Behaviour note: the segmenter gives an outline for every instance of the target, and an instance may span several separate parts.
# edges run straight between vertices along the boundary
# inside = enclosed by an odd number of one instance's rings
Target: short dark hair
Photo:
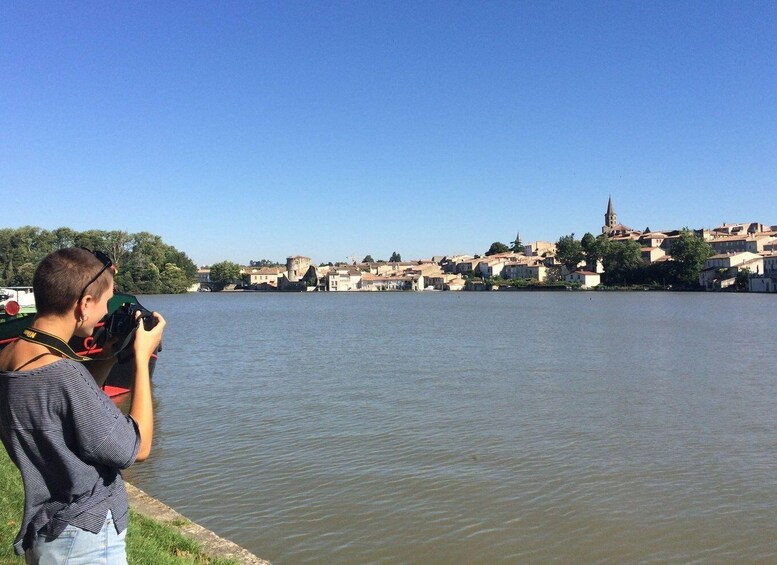
[[[83,290],[97,299],[112,285],[113,272],[108,269],[84,290],[85,286],[104,266],[98,258],[88,250],[81,248],[64,248],[53,252],[46,256],[37,267],[33,280],[33,288],[37,312],[44,315],[61,315],[67,313],[79,299]]]

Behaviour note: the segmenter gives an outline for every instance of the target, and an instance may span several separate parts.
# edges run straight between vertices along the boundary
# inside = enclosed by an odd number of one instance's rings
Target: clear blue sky
[[[306,255],[318,262],[370,255],[385,259],[396,250],[406,259],[464,252],[483,253],[493,241],[510,242],[518,229],[524,242],[600,232],[608,196],[612,194],[619,221],[634,228],[712,227],[724,222],[756,221],[777,225],[777,2],[484,2],[354,1],[202,2],[13,2],[0,7],[0,182],[4,200],[2,225],[154,232],[201,264]]]

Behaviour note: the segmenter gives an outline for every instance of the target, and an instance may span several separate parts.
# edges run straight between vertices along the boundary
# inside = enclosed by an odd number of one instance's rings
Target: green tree
[[[393,252],[389,260],[389,262],[401,262],[402,260],[401,256],[397,251]]]
[[[556,244],[556,259],[563,264],[569,272],[576,270],[577,266],[584,258],[584,254],[583,247],[580,241],[575,239],[574,233],[560,237]]]
[[[698,279],[700,271],[703,269],[706,259],[710,257],[713,253],[712,247],[700,237],[694,234],[685,227],[678,237],[672,244],[670,248],[670,254],[674,261],[676,283],[689,287],[694,287],[698,286]]]
[[[602,260],[610,240],[603,234],[595,238],[591,233],[586,233],[581,240],[581,244],[583,249],[585,262],[591,269],[595,268],[597,262]]]
[[[596,253],[596,239],[590,232],[586,232],[581,239],[581,244],[584,254],[585,261],[589,265],[594,264],[599,258]]]
[[[33,270],[43,257],[54,249],[54,239],[50,231],[30,226],[24,226],[16,229],[0,229],[0,284],[16,286],[21,285],[27,286],[31,284],[32,278],[29,265]]]
[[[249,263],[250,266],[261,267],[270,267],[279,266],[280,264],[274,261],[267,259],[263,259],[259,260],[251,260]]]
[[[77,232],[67,227],[61,227],[56,229],[52,232],[54,243],[54,249],[66,248],[75,246],[76,236],[77,238]]]
[[[140,232],[133,235],[132,240],[130,244],[132,249],[133,256],[141,256],[146,260],[156,265],[163,265],[166,253],[165,245],[159,236],[146,232]]]
[[[739,291],[749,291],[749,281],[752,276],[751,270],[748,268],[744,268],[738,270],[735,280],[735,288]]]
[[[185,252],[178,250],[172,246],[166,245],[165,248],[165,264],[171,263],[182,269],[190,286],[197,282],[197,273],[198,269],[196,264],[191,260]]]
[[[79,247],[84,247],[91,250],[99,250],[110,254],[107,232],[99,230],[88,230],[86,231],[77,233],[74,239],[74,246]]]
[[[15,269],[26,263],[37,265],[43,257],[53,250],[53,239],[50,232],[31,226],[24,226],[13,231],[10,240],[10,256]]]
[[[605,279],[607,284],[631,284],[644,282],[645,276],[645,265],[642,260],[640,244],[633,240],[625,241],[610,241],[602,260],[605,271]]]
[[[37,265],[30,262],[26,262],[19,266],[16,270],[13,277],[10,282],[10,286],[30,286],[32,285],[34,273]]]
[[[362,263],[371,263],[375,262],[371,255],[369,254],[363,258]]]
[[[594,246],[596,242],[596,238],[590,232],[586,232],[581,239],[581,244],[583,248],[586,252]]]
[[[14,230],[9,228],[2,228],[0,231],[0,286],[10,286],[10,280],[14,273],[11,242]]]
[[[505,244],[501,242],[497,241],[492,243],[488,251],[484,252],[486,256],[491,256],[497,254],[510,252],[510,248]]]
[[[112,260],[115,265],[120,268],[122,264],[128,257],[132,249],[132,236],[127,232],[115,230],[105,233],[105,242],[102,251],[106,252]]]
[[[134,234],[116,230],[112,231],[90,230],[80,232],[64,227],[49,231],[30,226],[15,229],[0,229],[0,285],[31,285],[33,271],[43,257],[54,250],[66,247],[81,246],[107,253],[119,270],[115,277],[116,288],[121,292],[137,293],[158,292],[176,292],[183,283],[173,271],[169,272],[170,281],[177,280],[173,286],[166,286],[160,278],[169,262],[182,270],[189,286],[197,281],[197,267],[184,253],[163,242],[159,236],[145,232]]]
[[[517,253],[523,253],[524,249],[522,241],[521,241],[519,233],[517,233],[515,240],[511,242],[510,251]]]
[[[114,248],[115,252],[124,258],[118,265],[119,270],[115,278],[117,288],[123,292],[140,293],[163,293],[163,285],[160,277],[165,264],[166,246],[159,236],[146,232],[140,232],[130,236],[128,241],[125,245],[130,247],[131,251],[125,256],[118,248]],[[112,249],[112,245],[116,245],[115,235],[113,239],[108,232],[101,233],[102,241],[96,241],[97,249]]]
[[[222,261],[211,266],[210,271],[210,281],[220,290],[226,286],[233,283],[239,279],[240,275],[240,265],[229,261]]]
[[[178,294],[185,293],[191,285],[183,269],[173,263],[166,263],[160,275],[161,288],[161,292],[171,294]]]
[[[135,266],[133,279],[135,283],[133,291],[144,294],[156,294],[164,292],[162,283],[160,270],[154,263],[146,262],[145,264]]]

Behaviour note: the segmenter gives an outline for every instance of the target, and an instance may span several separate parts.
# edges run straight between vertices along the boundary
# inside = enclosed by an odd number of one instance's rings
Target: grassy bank
[[[224,565],[235,564],[235,562],[211,557],[204,554],[200,546],[180,533],[176,528],[179,524],[158,522],[131,511],[130,524],[127,538],[128,552],[128,560],[131,565],[169,565],[199,564]],[[24,563],[24,558],[14,556],[12,544],[21,522],[23,500],[23,489],[20,474],[0,445],[0,564],[16,565]]]

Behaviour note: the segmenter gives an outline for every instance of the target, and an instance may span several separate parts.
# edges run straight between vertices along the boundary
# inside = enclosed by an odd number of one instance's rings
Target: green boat
[[[108,304],[108,312],[104,319],[96,326],[93,336],[85,337],[76,336],[68,343],[76,353],[91,358],[83,363],[90,371],[98,384],[111,396],[121,395],[131,390],[134,378],[134,355],[132,345],[136,323],[135,312],[140,311],[144,318],[150,318],[150,312],[141,305],[135,296],[127,294],[115,294]],[[17,340],[23,330],[30,326],[36,313],[34,305],[26,304],[22,306],[4,291],[13,289],[0,289],[0,296],[9,296],[0,302],[0,349]],[[150,361],[149,370],[152,376],[157,358],[155,354]]]

